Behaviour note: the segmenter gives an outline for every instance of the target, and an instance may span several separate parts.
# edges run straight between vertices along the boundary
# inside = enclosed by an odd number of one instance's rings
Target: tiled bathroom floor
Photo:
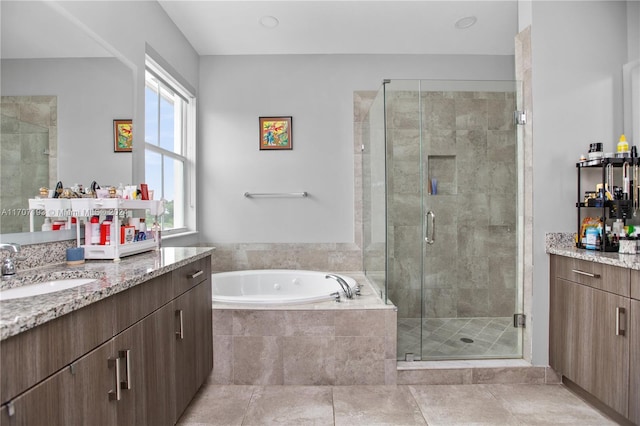
[[[405,354],[409,352],[414,354],[415,359],[419,359],[422,344],[422,360],[429,360],[477,358],[500,358],[519,357],[519,340],[518,329],[513,327],[513,319],[508,317],[490,318],[434,318],[421,320],[417,318],[398,318],[398,337],[397,354],[399,360],[405,360]],[[422,342],[420,339],[422,331]],[[421,321],[423,326],[421,331]]]
[[[600,426],[616,424],[561,385],[483,385],[315,386],[262,386],[216,385],[205,383],[179,421],[178,426],[213,425],[294,425],[298,426],[315,425],[381,425],[448,425],[563,425]]]

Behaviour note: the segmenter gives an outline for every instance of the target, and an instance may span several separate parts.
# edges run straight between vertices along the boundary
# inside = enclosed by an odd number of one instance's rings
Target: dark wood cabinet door
[[[71,373],[67,367],[42,382],[2,407],[0,414],[0,425],[5,426],[55,425],[70,425],[77,424],[77,418],[72,418],[66,409],[64,390],[71,384]]]
[[[629,374],[629,325],[630,299],[598,290],[590,290],[593,294],[593,325],[591,329],[592,337],[592,365],[589,391],[606,404],[624,416],[628,416]],[[619,328],[625,331],[620,333]]]
[[[174,310],[175,332],[175,354],[176,354],[174,371],[176,384],[176,421],[186,408],[196,391],[198,387],[196,376],[196,314],[198,302],[198,295],[196,291],[192,289],[173,301]]]
[[[117,410],[117,425],[122,426],[130,425],[134,426],[150,424],[147,421],[147,407],[144,393],[145,389],[145,364],[143,339],[144,335],[144,321],[137,323],[115,337],[113,343],[115,356],[119,357],[120,371],[120,386],[121,400],[116,404]]]
[[[630,304],[629,327],[628,326],[630,349],[630,371],[629,375],[630,379],[629,396],[629,419],[634,423],[640,425],[640,300],[631,300]]]
[[[199,285],[193,291],[197,293],[195,297],[196,305],[196,311],[195,332],[196,340],[195,344],[196,362],[196,390],[205,382],[213,368],[213,341],[212,318],[212,296],[211,281],[210,276],[207,280]]]
[[[69,368],[70,372],[70,380],[65,380],[64,387],[65,408],[68,425],[116,425],[116,410],[118,402],[116,398],[118,394],[117,369],[113,346],[113,340],[110,340],[72,364]]]
[[[563,375],[626,417],[628,409],[629,357],[629,326],[628,322],[630,308],[629,299],[624,297],[561,279],[556,278],[552,287],[553,300],[551,304],[552,313],[550,361],[553,367]],[[625,329],[624,333],[615,333],[618,326]]]
[[[157,426],[175,424],[176,416],[175,398],[177,394],[173,369],[175,364],[175,331],[174,311],[173,302],[163,307],[142,321],[144,369],[144,385],[145,405],[147,409],[147,424]]]

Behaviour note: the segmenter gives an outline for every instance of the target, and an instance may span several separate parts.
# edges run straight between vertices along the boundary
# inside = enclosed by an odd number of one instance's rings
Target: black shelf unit
[[[607,220],[622,219],[626,225],[626,220],[632,217],[633,213],[633,199],[635,195],[633,192],[632,167],[636,165],[640,164],[639,158],[633,158],[629,157],[619,158],[603,158],[581,161],[576,163],[577,173],[577,200],[576,204],[577,210],[577,240],[576,247],[581,248],[587,248],[582,244],[581,237],[581,228],[583,216],[582,209],[587,208],[592,209],[601,208],[600,217],[603,226],[603,233],[606,233]],[[630,178],[628,199],[619,199],[609,200],[605,198],[589,199],[587,203],[584,202],[584,195],[581,188],[581,171],[585,168],[600,168],[602,172],[602,183],[606,182],[607,166],[610,165],[615,169],[622,169],[625,163],[628,163],[630,168]],[[618,251],[619,246],[608,243],[607,238],[603,236],[599,251],[614,252]],[[614,170],[614,182],[616,172]]]

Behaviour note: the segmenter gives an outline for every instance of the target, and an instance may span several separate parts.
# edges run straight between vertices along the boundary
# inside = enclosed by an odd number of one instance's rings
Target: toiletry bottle
[[[99,216],[93,216],[92,215],[90,225],[91,223],[91,238],[90,243],[93,245],[99,245],[100,243],[100,229]]]
[[[100,245],[110,245],[110,238],[111,222],[107,220],[103,221],[100,227]]]
[[[90,220],[84,220],[83,219],[85,232],[84,233],[84,244],[86,245],[90,245],[91,243],[91,236],[92,226],[90,222]]]
[[[154,222],[151,229],[152,229],[153,238],[155,241],[156,245],[156,249],[160,249],[161,247],[161,229],[160,225],[156,222]]]
[[[617,145],[617,152],[625,152],[629,151],[629,147],[628,143],[624,134],[622,134],[619,139],[619,141]]]
[[[138,241],[142,241],[146,240],[146,234],[147,230],[146,225],[145,218],[140,218],[139,229],[138,237]]]
[[[48,218],[45,218],[44,222],[42,225],[42,231],[51,231],[52,229],[52,224],[50,218],[46,217]]]

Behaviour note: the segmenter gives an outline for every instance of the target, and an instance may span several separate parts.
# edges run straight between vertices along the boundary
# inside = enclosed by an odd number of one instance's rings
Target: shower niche
[[[454,195],[457,193],[456,164],[456,157],[453,155],[429,155],[427,161],[427,169],[429,173],[427,180],[428,193],[431,195]]]

